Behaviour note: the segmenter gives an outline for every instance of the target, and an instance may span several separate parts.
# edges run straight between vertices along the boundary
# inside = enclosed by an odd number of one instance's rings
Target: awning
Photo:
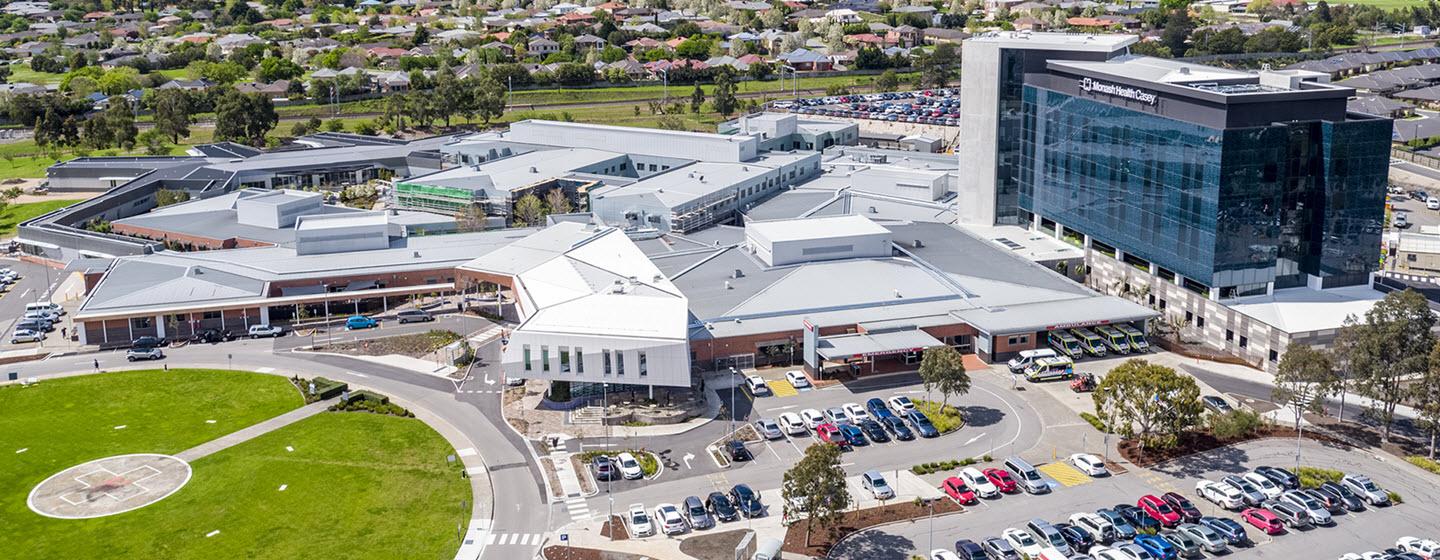
[[[922,330],[916,329],[906,329],[876,333],[838,335],[820,338],[817,342],[817,350],[821,357],[827,360],[839,360],[882,356],[922,351],[926,348],[942,346],[942,342]]]
[[[378,287],[378,282],[371,280],[360,280],[358,281],[350,281],[343,290],[349,292],[374,289]]]

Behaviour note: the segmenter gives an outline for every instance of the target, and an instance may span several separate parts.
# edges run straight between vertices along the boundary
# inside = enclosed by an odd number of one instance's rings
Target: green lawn
[[[77,202],[79,200],[67,199],[57,199],[39,202],[8,205],[0,214],[0,237],[7,237],[14,234],[19,223],[31,219]]]
[[[144,508],[114,516],[85,520],[57,520],[33,514],[24,503],[33,484],[66,467],[103,456],[139,452],[174,453],[301,405],[301,398],[282,377],[241,372],[178,370],[107,374],[41,382],[36,388],[0,387],[0,470],[0,514],[8,526],[0,535],[0,550],[14,558],[291,558],[314,557],[387,558],[451,558],[457,548],[455,525],[470,515],[459,503],[470,498],[469,486],[445,457],[454,452],[446,441],[418,420],[361,413],[324,413],[194,462],[191,482],[174,495]]]

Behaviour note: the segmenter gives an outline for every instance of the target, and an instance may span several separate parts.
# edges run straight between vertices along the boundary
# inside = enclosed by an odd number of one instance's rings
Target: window
[[[918,352],[907,352],[903,354],[904,359],[904,363],[908,365],[912,365],[920,362],[921,358],[921,354]]]
[[[647,359],[646,352],[642,351],[637,352],[638,358],[638,366],[639,376],[643,377],[647,376],[648,372]]]
[[[1228,343],[1234,339],[1234,334],[1233,330],[1226,329],[1226,334],[1225,339]]]
[[[547,345],[541,345],[541,353],[542,371],[546,372],[550,371],[549,350]]]
[[[623,355],[623,351],[615,351],[616,365],[616,376],[623,376],[625,373],[624,360]]]
[[[132,329],[141,329],[150,328],[152,325],[152,317],[137,317],[130,320]]]
[[[216,320],[221,319],[221,312],[217,311],[207,311],[202,314],[202,319],[209,320]]]
[[[1159,307],[1162,311],[1163,310],[1167,308],[1167,301],[1164,299],[1160,299],[1159,302]]]
[[[526,344],[522,346],[523,362],[523,367],[524,371],[533,371],[531,349],[530,345]]]
[[[1268,356],[1270,362],[1276,362],[1278,359],[1278,351],[1271,349]]]
[[[1248,338],[1245,336],[1241,336],[1240,339],[1239,343],[1239,347],[1244,348],[1248,347]]]
[[[1196,326],[1203,329],[1205,326],[1205,318],[1202,316],[1196,316]]]
[[[603,374],[608,376],[612,374],[611,351],[607,349],[602,349],[603,365]]]
[[[570,373],[570,357],[569,348],[565,346],[559,346],[558,350],[560,365],[559,369],[560,373]]]
[[[574,359],[577,373],[582,374],[584,373],[583,349],[577,346],[574,350]]]
[[[1185,316],[1187,322],[1194,322],[1194,315],[1191,311],[1186,311]]]

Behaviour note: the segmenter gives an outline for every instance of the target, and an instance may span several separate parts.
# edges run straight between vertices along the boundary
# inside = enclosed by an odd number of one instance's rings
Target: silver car
[[[780,426],[773,419],[765,418],[761,418],[754,423],[757,431],[761,436],[771,440],[782,439],[784,436]]]
[[[1263,503],[1266,499],[1264,493],[1257,488],[1250,482],[1238,476],[1232,475],[1222,477],[1221,482],[1230,486],[1240,491],[1246,504],[1250,506],[1257,506]]]
[[[1379,487],[1368,477],[1364,475],[1347,475],[1342,478],[1341,485],[1348,488],[1363,500],[1373,506],[1382,506],[1390,504],[1389,494]]]
[[[1296,490],[1291,490],[1282,494],[1278,501],[1291,504],[1304,511],[1314,525],[1332,525],[1333,520],[1329,511],[1325,506],[1306,493]]]
[[[1206,551],[1212,554],[1226,554],[1229,549],[1226,541],[1219,533],[1208,527],[1199,524],[1187,523],[1179,526],[1177,530],[1189,537]]]

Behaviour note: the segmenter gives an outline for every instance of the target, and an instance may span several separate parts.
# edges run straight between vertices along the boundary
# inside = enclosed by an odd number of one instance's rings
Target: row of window
[[[571,373],[573,363],[575,374],[585,374],[584,352],[582,347],[574,347],[560,346],[557,348],[559,373]],[[601,349],[603,374],[607,376],[611,375],[624,376],[626,371],[625,356],[624,351],[619,350]],[[540,372],[551,372],[550,345],[539,345]],[[522,349],[523,370],[527,372],[535,371],[531,344],[523,344]],[[636,361],[639,377],[648,377],[648,363],[646,351],[636,351]]]

